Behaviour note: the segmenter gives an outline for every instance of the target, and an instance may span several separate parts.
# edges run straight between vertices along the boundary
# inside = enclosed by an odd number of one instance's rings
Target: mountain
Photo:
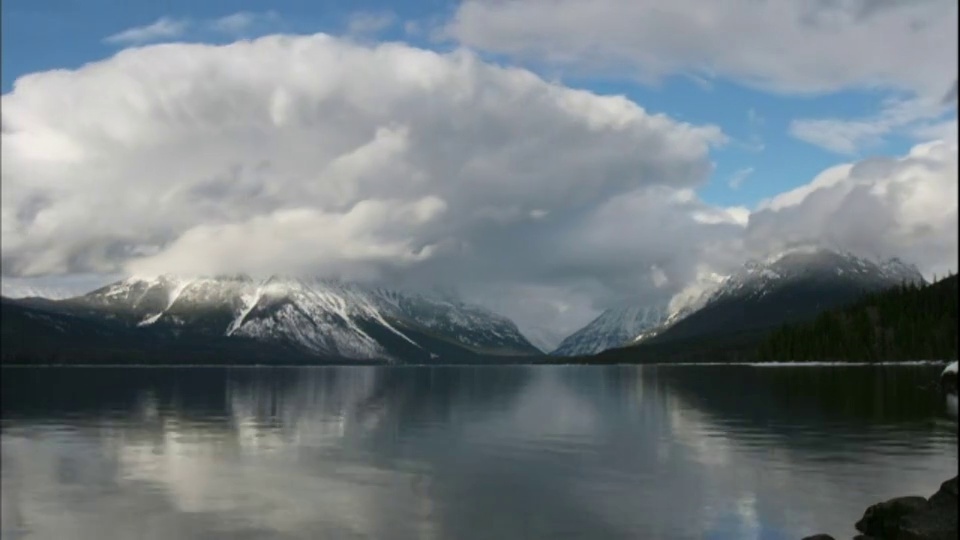
[[[916,268],[895,259],[878,262],[850,254],[823,249],[803,249],[790,251],[765,261],[747,263],[741,271],[725,279],[708,297],[703,306],[681,317],[675,317],[668,328],[663,328],[643,341],[664,341],[723,333],[727,334],[775,327],[787,323],[811,319],[823,311],[850,303],[866,293],[887,289],[903,283],[924,283],[923,278]]]
[[[551,356],[585,357],[594,354],[618,357],[642,350],[649,356],[654,352],[671,357],[690,354],[709,356],[711,347],[726,344],[751,342],[759,335],[785,323],[811,320],[824,310],[850,303],[865,293],[887,289],[905,282],[922,284],[923,278],[915,268],[897,259],[878,261],[826,249],[805,247],[793,249],[761,261],[749,261],[740,271],[728,276],[709,276],[703,288],[675,299],[669,310],[656,306],[626,308],[606,311],[594,321],[566,339]]]
[[[666,308],[653,306],[649,307],[630,307],[604,310],[595,320],[563,340],[557,348],[549,354],[555,356],[572,356],[593,355],[608,349],[623,346],[644,331],[657,327],[666,321]]]
[[[17,300],[0,297],[0,362],[7,364],[50,364],[62,363],[85,364],[246,364],[250,363],[265,364],[280,361],[287,363],[323,363],[330,360],[310,355],[299,349],[285,345],[267,344],[244,338],[229,338],[225,336],[172,336],[167,333],[127,326],[113,319],[86,315],[62,307],[49,300],[34,298]]]
[[[741,271],[726,278],[700,302],[691,304],[683,311],[669,315],[663,324],[644,332],[632,344],[601,353],[602,361],[669,361],[674,360],[721,361],[719,351],[738,351],[751,348],[764,336],[782,325],[811,321],[825,311],[853,303],[867,294],[886,290],[905,283],[923,284],[923,278],[915,268],[896,259],[879,262],[849,254],[823,249],[798,249],[761,261],[749,262]]]
[[[296,352],[298,356],[328,359],[384,360],[414,362],[462,361],[465,357],[537,355],[541,353],[522,336],[512,321],[481,308],[451,299],[432,297],[329,280],[308,280],[274,277],[259,282],[246,276],[222,276],[192,279],[164,276],[152,278],[132,278],[109,285],[82,296],[58,301],[36,299],[5,303],[6,310],[29,309],[56,317],[70,317],[69,321],[105,325],[118,335],[127,336],[131,331],[145,340],[204,342],[244,341]],[[68,322],[56,320],[62,326]]]

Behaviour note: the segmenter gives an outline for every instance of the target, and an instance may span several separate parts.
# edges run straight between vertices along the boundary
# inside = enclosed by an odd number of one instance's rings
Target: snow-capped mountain
[[[539,354],[510,320],[484,309],[454,300],[437,298],[329,280],[310,280],[274,277],[259,281],[243,276],[224,276],[187,279],[171,276],[132,278],[109,285],[85,295],[56,302],[72,312],[110,319],[132,327],[169,333],[246,338],[259,342],[292,345],[312,354],[328,358],[428,361],[459,354],[502,355],[524,355]]]
[[[874,261],[848,253],[842,253],[824,249],[805,248],[789,251],[761,262],[749,261],[741,271],[721,282],[708,301],[713,302],[726,297],[747,296],[762,296],[770,291],[772,287],[804,279],[815,279],[825,282],[835,281],[854,282],[860,284],[865,288],[886,287],[904,282],[923,282],[922,276],[916,268],[895,258],[885,261]]]
[[[631,307],[608,309],[587,325],[565,339],[561,343],[551,354],[557,356],[575,356],[596,354],[608,349],[622,346],[642,332],[656,327],[664,322],[668,314],[666,306],[650,306],[648,307]]]
[[[854,255],[818,248],[793,249],[762,261],[749,261],[742,270],[720,281],[714,288],[706,290],[700,297],[687,303],[667,316],[662,324],[638,334],[632,342],[672,339],[722,332],[742,332],[810,318],[823,311],[851,302],[866,292],[878,291],[906,282],[924,283],[923,277],[916,268],[895,258],[885,261],[876,261]]]
[[[674,299],[669,306],[632,307],[607,310],[586,326],[568,337],[550,354],[560,356],[575,356],[596,354],[606,350],[654,340],[661,340],[720,332],[739,332],[811,317],[824,310],[852,301],[865,292],[880,290],[905,282],[924,282],[916,268],[897,259],[878,261],[820,248],[802,247],[772,256],[765,260],[748,262],[739,272],[729,276],[706,276],[701,287]]]

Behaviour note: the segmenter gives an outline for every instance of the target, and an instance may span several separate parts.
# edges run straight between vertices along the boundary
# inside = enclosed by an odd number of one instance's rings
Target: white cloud
[[[942,140],[950,142],[957,142],[958,134],[958,122],[956,117],[948,120],[922,123],[913,128],[911,134],[916,139],[925,141],[936,140]]]
[[[218,32],[233,36],[242,35],[265,23],[271,23],[279,21],[280,17],[276,12],[270,11],[263,13],[259,13],[243,11],[212,20],[208,24],[209,28]]]
[[[878,115],[868,118],[850,120],[837,118],[801,119],[792,121],[789,128],[792,135],[801,140],[840,154],[854,154],[862,148],[880,144],[886,136],[903,128],[922,129],[923,123],[938,119],[953,109],[955,115],[954,105],[950,103],[945,104],[941,99],[929,100],[916,98],[909,100],[898,100],[888,101]],[[927,134],[920,131],[921,137]]]
[[[182,35],[189,25],[189,21],[185,19],[175,19],[168,17],[161,17],[152,24],[144,26],[130,28],[109,36],[104,39],[106,43],[122,45],[133,45],[172,39],[176,38]]]
[[[243,222],[212,225],[200,224],[189,229],[159,253],[132,260],[128,267],[134,274],[153,275],[165,273],[171,268],[192,275],[212,275],[230,268],[241,268],[248,272],[261,274],[281,271],[293,274],[313,273],[342,275],[356,277],[367,270],[371,263],[389,263],[402,266],[430,257],[434,245],[417,245],[419,228],[432,224],[444,213],[447,204],[435,197],[426,197],[417,201],[370,199],[361,201],[347,211],[328,213],[308,207],[279,210]]]
[[[739,189],[743,182],[754,173],[755,169],[752,167],[746,167],[737,170],[733,173],[728,181],[728,184],[731,189]]]
[[[957,142],[938,141],[918,145],[906,156],[899,158],[873,158],[828,169],[810,183],[766,202],[751,215],[746,234],[747,248],[761,254],[793,244],[815,242],[878,257],[898,256],[917,265],[928,275],[958,269]]]
[[[415,20],[410,20],[405,22],[404,23],[403,27],[405,35],[412,36],[417,36],[422,32],[421,23]]]
[[[466,0],[446,27],[446,34],[470,46],[587,71],[599,71],[651,81],[678,73],[724,78],[763,89],[785,92],[827,92],[850,88],[895,88],[939,99],[957,77],[957,3],[953,0],[840,0],[805,2],[790,0],[732,0],[723,2],[638,0],[599,0],[587,3],[576,0]]]
[[[636,0],[599,0],[588,3],[572,0],[465,0],[444,27],[443,34],[471,47],[580,73],[609,75],[651,82],[675,75],[696,79],[723,79],[763,90],[791,94],[818,94],[846,90],[887,91],[902,98],[884,105],[877,114],[860,118],[803,118],[792,121],[789,130],[794,137],[840,154],[851,155],[881,143],[891,134],[930,133],[930,123],[956,107],[958,4],[952,0],[819,0],[810,3],[787,0],[734,0],[723,2]],[[754,152],[763,150],[763,140],[755,132],[738,145]],[[748,123],[752,130],[761,125],[751,108]]]
[[[397,18],[395,14],[387,11],[371,12],[360,11],[352,13],[349,17],[347,23],[346,34],[353,36],[368,36],[375,35],[392,26],[397,22]]]
[[[767,120],[762,116],[753,108],[749,108],[746,115],[747,133],[746,137],[741,140],[736,141],[735,145],[749,152],[762,152],[765,148],[764,140],[761,134],[761,129]]]
[[[398,44],[362,46],[325,35],[304,37],[274,36],[223,46],[173,44],[126,50],[109,59],[74,71],[45,72],[22,77],[3,98],[2,247],[4,275],[33,276],[65,273],[137,271],[206,272],[224,271],[349,273],[417,284],[444,282],[494,298],[506,285],[584,291],[594,306],[647,286],[652,262],[665,272],[683,272],[686,258],[697,255],[697,244],[678,251],[670,234],[687,234],[703,225],[691,215],[705,208],[690,191],[710,176],[709,147],[725,140],[717,127],[688,125],[646,111],[624,97],[606,97],[549,83],[527,71],[493,66],[462,50],[443,55]],[[656,260],[637,265],[651,252]],[[632,237],[625,250],[622,234]]]
[[[81,295],[126,277],[121,274],[112,275],[94,274],[76,274],[65,276],[55,276],[37,279],[0,276],[0,294],[9,298],[38,297],[57,299],[67,298]]]
[[[132,49],[74,71],[51,71],[22,77],[2,100],[2,255],[4,278],[84,273],[179,272],[321,273],[382,280],[402,286],[449,286],[518,320],[522,328],[576,328],[607,307],[636,302],[662,302],[704,277],[739,267],[749,252],[773,249],[782,241],[821,240],[902,256],[929,272],[956,266],[956,141],[922,145],[902,159],[875,159],[829,169],[808,184],[768,201],[752,213],[743,208],[719,208],[701,202],[695,192],[711,173],[710,147],[726,140],[717,127],[688,125],[647,111],[624,97],[602,96],[548,82],[527,71],[494,66],[463,50],[440,54],[397,44],[363,46],[326,35],[269,37],[223,46],[171,44]]]

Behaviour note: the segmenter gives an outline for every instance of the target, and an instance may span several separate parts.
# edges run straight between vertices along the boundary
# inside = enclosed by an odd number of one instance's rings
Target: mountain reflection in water
[[[957,471],[957,425],[946,418],[934,384],[940,368],[932,366],[754,368],[749,366],[613,367],[340,367],[283,369],[4,369],[2,393],[2,534],[4,538],[600,538],[797,538],[820,531],[853,536],[852,525],[869,503],[909,493],[929,494]]]

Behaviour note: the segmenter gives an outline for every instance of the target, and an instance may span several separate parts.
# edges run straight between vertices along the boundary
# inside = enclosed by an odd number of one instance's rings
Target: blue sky
[[[458,3],[436,0],[396,3],[360,0],[349,2],[332,0],[264,2],[237,0],[131,2],[115,0],[52,0],[46,1],[10,0],[4,3],[2,25],[2,90],[7,94],[18,77],[32,72],[75,67],[111,56],[128,44],[105,41],[107,37],[131,28],[148,26],[163,18],[184,24],[182,31],[167,39],[219,43],[231,41],[236,37],[209,29],[210,22],[235,13],[270,14],[270,21],[258,23],[242,32],[243,38],[277,32],[303,34],[319,32],[338,34],[346,33],[355,14],[389,15],[392,21],[374,33],[377,40],[401,40],[425,48],[448,49],[452,44],[404,30],[404,22],[415,21],[424,29],[450,17]],[[711,180],[698,191],[705,201],[716,205],[754,207],[758,202],[806,182],[828,166],[873,155],[903,155],[915,141],[894,135],[844,156],[790,136],[790,121],[800,118],[868,117],[880,109],[885,92],[855,90],[813,95],[785,95],[761,91],[719,78],[706,83],[682,76],[672,76],[653,86],[634,82],[629,75],[617,78],[608,74],[602,77],[564,77],[565,84],[599,93],[625,95],[648,110],[665,113],[676,119],[698,124],[718,124],[732,140],[713,152],[716,168]]]

